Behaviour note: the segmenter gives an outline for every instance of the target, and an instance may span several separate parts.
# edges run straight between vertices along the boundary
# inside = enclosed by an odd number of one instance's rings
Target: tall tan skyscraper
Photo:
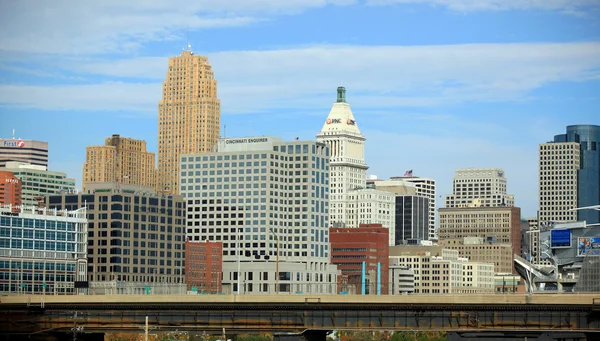
[[[168,71],[163,85],[162,98],[159,102],[158,125],[158,190],[168,193],[179,193],[179,159],[181,154],[190,154],[202,152],[212,152],[220,135],[220,101],[217,96],[217,82],[207,58],[193,53],[188,45],[187,50],[183,51],[180,56],[170,58]]]
[[[97,182],[115,182],[132,184],[146,186],[156,187],[155,153],[146,151],[146,141],[120,137],[117,134],[105,139],[105,145],[99,146],[88,146],[86,149],[86,160],[83,166],[83,189],[85,192],[87,184]]]
[[[581,164],[580,159],[581,155],[580,148],[580,144],[576,142],[551,142],[549,143],[539,144],[539,225],[551,222],[572,222],[578,220],[578,213],[576,209],[578,206],[578,172]]]

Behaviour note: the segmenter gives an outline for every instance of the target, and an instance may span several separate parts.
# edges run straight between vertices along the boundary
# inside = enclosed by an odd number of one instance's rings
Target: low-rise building
[[[222,242],[213,242],[209,241],[197,242],[186,240],[185,267],[185,282],[187,286],[187,290],[196,293],[205,293],[216,294],[222,292],[222,276],[223,272],[222,265]]]
[[[67,174],[62,172],[49,171],[45,166],[31,164],[19,162],[7,162],[5,167],[0,170],[9,171],[14,173],[15,177],[21,180],[22,184],[22,205],[27,206],[37,206],[39,199],[48,195],[57,194],[61,192],[75,192],[75,180],[71,178],[67,178]]]
[[[84,288],[88,285],[77,285],[86,282],[87,272],[87,247],[88,225],[85,208],[72,211],[61,210],[39,209],[35,207],[23,207],[21,213],[14,213],[12,205],[0,207],[0,294],[73,294],[77,293],[76,287]]]

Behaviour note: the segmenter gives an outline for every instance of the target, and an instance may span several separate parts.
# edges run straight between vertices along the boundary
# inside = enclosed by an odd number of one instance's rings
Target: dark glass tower
[[[554,136],[554,142],[576,142],[580,144],[581,158],[580,170],[578,172],[578,207],[592,206],[600,204],[600,126],[594,125],[572,125],[567,127],[567,133]],[[600,223],[600,211],[596,210],[579,210],[578,215],[578,221],[584,220],[588,223]]]

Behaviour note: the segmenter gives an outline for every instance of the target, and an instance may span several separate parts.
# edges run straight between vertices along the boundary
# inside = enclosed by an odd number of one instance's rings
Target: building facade
[[[299,141],[285,142],[275,137],[220,138],[215,152],[183,155],[181,159],[180,192],[187,201],[187,237],[192,241],[214,241],[223,242],[223,285],[236,293],[265,293],[316,290],[328,290],[333,293],[336,287],[326,286],[335,282],[337,273],[335,266],[330,266],[329,231],[329,148],[324,144],[312,141]]]
[[[9,205],[0,208],[0,294],[73,294],[77,292],[75,282],[85,282],[87,271],[87,222],[85,208],[73,211],[39,210],[35,207],[23,207],[21,213],[14,213],[13,207]]]
[[[318,141],[329,146],[330,152],[330,223],[332,227],[358,226],[355,222],[351,224],[349,216],[357,213],[356,203],[349,200],[348,195],[352,189],[366,188],[366,172],[368,167],[365,161],[364,146],[366,140],[360,131],[349,104],[346,101],[346,89],[338,86],[337,93],[337,100],[334,104],[321,130],[317,136]]]
[[[409,239],[422,240],[429,240],[429,198],[415,195],[401,195],[395,197],[395,234],[393,244],[389,245],[404,245]]]
[[[471,168],[467,169],[460,169],[456,170],[453,182],[453,194],[446,195],[445,208],[480,207],[499,207],[503,206],[510,207],[514,206],[514,196],[507,194],[507,180],[503,170],[498,168]]]
[[[169,59],[168,71],[162,89],[162,98],[159,102],[158,111],[158,158],[157,191],[176,194],[179,188],[178,177],[180,157],[183,154],[203,152],[212,152],[217,140],[220,136],[220,101],[217,95],[217,85],[211,65],[206,57],[195,55],[189,48],[180,55]]]
[[[573,210],[577,208],[593,206],[600,204],[600,125],[572,125],[566,127],[566,134],[555,135],[554,141],[540,145],[539,154],[539,199],[540,205],[539,214],[540,222],[553,222],[585,221],[589,223],[600,223],[600,211],[594,210]]]
[[[330,228],[330,238],[332,251],[331,256],[331,263],[336,265],[341,274],[348,277],[347,286],[342,286],[341,291],[346,293],[351,292],[359,294],[369,294],[373,295],[388,294],[389,276],[389,259],[388,229],[384,228],[379,224],[364,224],[356,228]]]
[[[16,177],[13,172],[0,170],[0,206],[12,205],[17,212],[22,204],[22,184],[21,180]]]
[[[494,263],[475,262],[459,257],[457,250],[452,250],[436,246],[392,246],[390,250],[390,263],[411,269],[414,273],[414,294],[421,294],[489,293],[493,293],[494,289]]]
[[[22,205],[27,206],[34,206],[38,205],[38,199],[42,198],[48,195],[56,194],[60,192],[75,192],[75,180],[67,177],[66,173],[60,172],[49,171],[45,166],[41,166],[16,162],[8,162],[3,170],[12,172],[21,181],[22,189]]]
[[[176,195],[159,195],[138,192],[136,186],[113,183],[100,183],[95,189],[89,186],[86,193],[53,195],[45,198],[45,204],[48,209],[69,210],[83,207],[87,207],[88,229],[88,282],[111,281],[145,283],[184,283],[185,237],[185,204],[182,198]]]
[[[389,181],[400,181],[414,184],[416,188],[416,195],[428,198],[429,200],[429,217],[428,222],[429,230],[427,239],[431,240],[437,238],[436,225],[437,207],[436,182],[434,179],[414,176],[403,176],[399,177],[391,177]]]
[[[187,286],[187,290],[198,293],[204,293],[217,294],[222,292],[222,278],[223,272],[222,265],[222,254],[223,246],[222,242],[215,242],[205,241],[197,242],[186,240],[185,255],[185,282]]]
[[[48,167],[48,143],[46,142],[31,140],[15,139],[14,137],[11,139],[0,139],[0,167],[5,167],[8,162],[18,162],[27,163],[38,166]]]
[[[395,196],[393,193],[378,190],[374,187],[358,188],[350,190],[347,195],[348,205],[350,209],[349,214],[346,214],[347,223],[360,225],[365,224],[379,224],[388,230],[388,241],[390,245],[393,245],[396,234]],[[356,226],[354,225],[345,225],[348,226]]]
[[[458,250],[461,257],[465,257],[472,261],[483,262],[494,262],[496,271],[500,273],[514,273],[513,254],[521,255],[521,210],[517,207],[474,207],[470,208],[439,208],[440,225],[438,230],[439,236],[439,244],[449,249]]]
[[[86,160],[83,166],[83,182],[82,186],[85,193],[87,183],[104,182],[115,182],[145,186],[156,187],[155,153],[146,151],[146,141],[122,137],[119,135],[115,134],[105,139],[105,145],[99,146],[88,146],[86,149]]]

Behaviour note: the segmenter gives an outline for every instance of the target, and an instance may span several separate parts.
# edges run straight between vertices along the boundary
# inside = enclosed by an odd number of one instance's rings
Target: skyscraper
[[[0,167],[5,167],[7,162],[21,162],[39,166],[48,167],[48,143],[40,141],[17,139],[13,136],[12,139],[0,139]]]
[[[505,206],[510,207],[514,207],[514,196],[507,193],[507,181],[503,170],[498,168],[469,168],[467,169],[460,169],[456,170],[453,182],[453,194],[446,195],[446,200],[445,207],[450,208],[473,207],[500,207]]]
[[[115,134],[105,139],[105,145],[99,146],[88,146],[86,149],[86,160],[83,166],[83,192],[88,184],[98,182],[114,182],[131,184],[143,186],[156,187],[155,153],[146,151],[146,141],[121,137]]]
[[[366,140],[360,131],[349,104],[346,101],[346,89],[342,87],[337,87],[337,99],[328,115],[322,128],[316,139],[330,147],[330,227],[357,227],[361,224],[380,224],[384,227],[390,229],[390,244],[392,246],[395,226],[394,202],[394,195],[389,192],[376,190],[374,186],[367,187],[366,180],[366,172],[368,167],[365,161],[364,145]]]
[[[169,193],[179,193],[178,178],[180,155],[190,153],[211,152],[220,136],[220,101],[217,96],[217,82],[214,78],[212,68],[207,58],[193,53],[188,45],[187,49],[182,52],[180,56],[170,58],[168,71],[163,85],[162,98],[159,102],[158,125],[158,159],[157,190]]]
[[[436,228],[436,213],[437,207],[436,184],[436,180],[429,178],[420,177],[412,175],[412,170],[405,173],[405,176],[391,177],[390,181],[399,181],[413,183],[416,187],[416,195],[428,198],[429,207],[428,210],[428,239],[433,239],[437,237]]]
[[[600,204],[600,125],[572,125],[567,127],[566,134],[556,135],[553,141],[540,145],[539,154],[539,190],[540,200],[539,219],[540,223],[551,221],[565,221],[584,220],[588,223],[600,223],[600,211],[594,210],[583,210],[575,211],[576,208],[596,205]]]

